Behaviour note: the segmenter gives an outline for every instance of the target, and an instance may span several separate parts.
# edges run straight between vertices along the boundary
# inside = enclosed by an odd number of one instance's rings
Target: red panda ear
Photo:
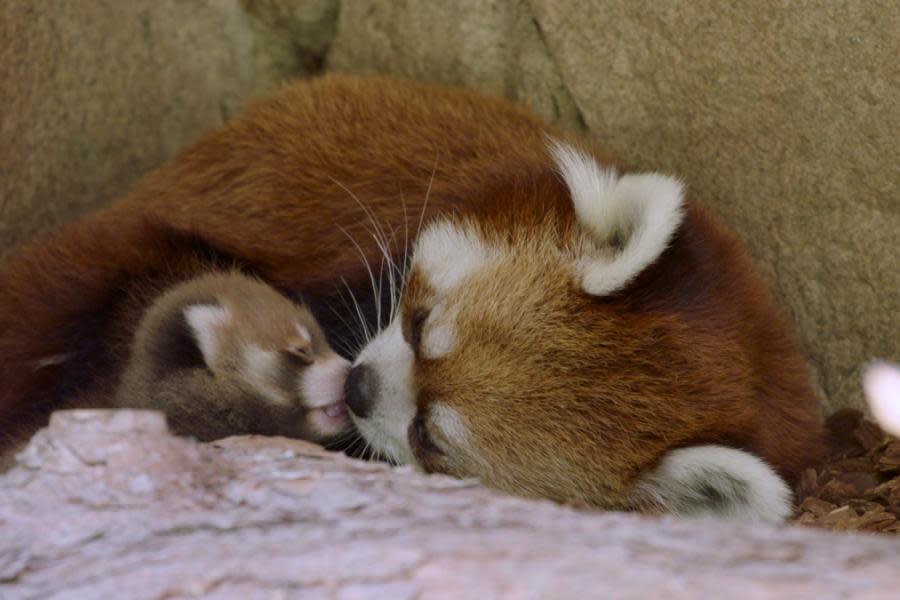
[[[212,367],[218,357],[221,347],[220,338],[221,328],[230,321],[231,315],[227,308],[214,304],[196,304],[184,309],[185,318],[207,366]]]
[[[683,185],[672,177],[654,173],[618,175],[614,169],[602,168],[593,157],[570,145],[551,139],[549,150],[559,171],[570,191],[577,219],[587,236],[588,243],[584,244],[578,262],[581,285],[585,292],[597,296],[607,295],[620,290],[661,255],[680,225],[683,217]]]

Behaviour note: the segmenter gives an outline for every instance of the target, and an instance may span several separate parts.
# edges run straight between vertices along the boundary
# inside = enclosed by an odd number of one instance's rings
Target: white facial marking
[[[244,351],[245,366],[248,372],[256,374],[267,374],[271,372],[275,365],[276,357],[273,352],[265,350],[254,344],[249,344]]]
[[[307,344],[311,342],[311,336],[309,331],[307,327],[306,327],[299,322],[295,323],[295,327],[303,343]]]
[[[655,469],[643,477],[636,487],[635,495],[655,502],[673,515],[692,518],[715,518],[736,520],[748,522],[781,523],[791,515],[791,490],[769,465],[754,455],[744,451],[717,445],[703,445],[670,451]]]
[[[456,342],[456,335],[455,320],[452,311],[447,310],[445,304],[440,304],[432,310],[425,325],[421,348],[422,353],[425,358],[434,360],[446,356],[454,349]]]
[[[877,362],[868,367],[864,375],[864,389],[870,407],[877,422],[886,432],[896,436],[900,436],[900,365],[894,365],[884,362]]]
[[[464,419],[458,411],[443,403],[434,403],[430,409],[431,418],[435,426],[440,429],[446,438],[452,443],[458,447],[464,447],[468,446],[468,441],[469,431]]]
[[[354,364],[365,364],[373,370],[378,380],[377,397],[373,399],[373,410],[368,418],[352,417],[361,434],[376,451],[384,454],[397,462],[406,463],[412,462],[413,455],[408,442],[407,431],[417,410],[412,385],[413,352],[403,337],[399,319],[395,319],[389,326],[375,337],[360,353]]]
[[[215,362],[219,352],[220,346],[217,333],[217,329],[227,324],[231,318],[231,314],[227,308],[216,305],[194,305],[186,308],[184,312],[185,318],[194,335],[195,339],[207,365],[212,366]]]
[[[244,348],[243,355],[244,363],[242,369],[245,379],[260,395],[274,404],[287,406],[291,404],[291,400],[284,393],[271,383],[271,378],[277,365],[278,357],[276,353],[264,349],[254,344],[251,344]]]
[[[305,369],[298,392],[304,400],[304,406],[308,408],[318,408],[334,404],[342,401],[344,386],[350,363],[338,355],[325,361],[315,361]]]
[[[553,140],[550,144],[550,151],[559,170],[571,193],[574,209],[579,222],[591,237],[596,248],[586,251],[579,261],[583,289],[589,294],[597,296],[606,295],[621,289],[662,254],[683,220],[683,186],[675,178],[655,173],[625,175],[620,178],[614,170],[601,168],[594,158],[567,144]]]
[[[449,323],[441,323],[429,328],[423,341],[422,350],[424,357],[428,359],[436,359],[441,358],[449,354],[454,348],[456,339],[454,326]]]
[[[457,287],[463,280],[500,256],[499,251],[485,242],[477,232],[469,226],[442,221],[429,224],[418,238],[413,256],[413,260],[421,269],[436,292],[445,293]]]

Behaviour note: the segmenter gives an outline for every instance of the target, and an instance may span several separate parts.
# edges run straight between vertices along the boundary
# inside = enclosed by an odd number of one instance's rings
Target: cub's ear
[[[792,511],[792,495],[786,483],[763,461],[750,453],[717,445],[705,445],[669,451],[655,469],[642,477],[636,486],[631,498],[634,507],[640,509],[658,510],[678,516],[692,518],[720,518],[740,521],[779,524],[789,517]]]
[[[580,252],[578,263],[582,289],[589,294],[596,296],[611,294],[621,289],[661,255],[680,225],[683,217],[683,185],[674,178],[655,173],[619,175],[612,169],[602,168],[594,158],[568,144],[551,139],[549,149],[557,168],[569,189],[578,221],[588,236],[589,242]]]
[[[220,340],[221,328],[230,321],[231,315],[227,308],[214,304],[195,304],[184,309],[184,316],[197,347],[202,355],[204,361],[209,368],[215,363],[221,348]]]

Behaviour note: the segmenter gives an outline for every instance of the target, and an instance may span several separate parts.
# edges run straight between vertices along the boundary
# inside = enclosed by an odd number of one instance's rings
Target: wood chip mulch
[[[894,534],[900,533],[900,440],[887,435],[875,424],[865,418],[861,412],[853,409],[843,409],[833,414],[827,421],[830,443],[830,455],[824,464],[816,469],[808,469],[803,475],[796,489],[798,508],[793,522],[838,531],[861,531]]]

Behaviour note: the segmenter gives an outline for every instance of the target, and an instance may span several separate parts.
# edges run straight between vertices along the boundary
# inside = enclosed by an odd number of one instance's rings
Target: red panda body
[[[0,262],[0,408],[7,422],[78,397],[94,397],[121,373],[125,359],[107,341],[131,333],[136,325],[135,311],[123,310],[130,289],[148,278],[181,280],[180,260],[190,264],[198,251],[236,263],[279,288],[316,298],[342,314],[341,319],[356,317],[339,299],[346,284],[371,315],[383,302],[373,298],[373,283],[361,257],[377,267],[383,258],[369,212],[384,229],[395,259],[411,250],[419,232],[443,214],[474,229],[491,248],[557,248],[533,255],[568,266],[547,270],[547,288],[558,287],[565,295],[541,334],[551,336],[568,310],[585,337],[593,326],[614,337],[590,351],[608,364],[558,370],[552,382],[514,372],[512,356],[485,381],[471,379],[433,393],[461,400],[467,431],[480,440],[471,464],[492,463],[475,474],[463,461],[443,467],[411,450],[408,458],[429,470],[479,476],[494,487],[599,506],[628,506],[641,475],[657,467],[671,449],[716,443],[757,455],[789,481],[820,455],[819,407],[804,362],[742,246],[714,217],[688,202],[652,258],[617,289],[586,283],[596,268],[616,268],[617,254],[650,252],[628,238],[641,224],[625,223],[602,247],[583,240],[605,225],[571,209],[580,173],[600,178],[607,176],[584,166],[560,177],[561,161],[548,151],[548,135],[560,140],[565,137],[526,109],[478,94],[385,78],[330,77],[294,84],[195,143],[109,208],[7,253]],[[547,490],[530,481],[528,469],[554,468],[552,464],[517,465],[493,482],[487,472],[503,472],[513,446],[554,440],[555,452],[573,456],[572,465],[612,450],[616,456],[598,461],[595,469],[616,465],[610,495],[590,496],[590,484],[568,494],[564,483]],[[477,432],[479,384],[515,395],[514,384],[535,385],[535,403],[520,412],[486,416],[483,427],[493,427],[496,435]],[[402,294],[398,294],[397,323],[408,322],[414,304],[436,294],[414,262]],[[455,356],[416,362],[412,386],[424,393],[437,387],[434,378],[452,381],[446,369],[465,369]],[[524,366],[578,355],[579,338],[518,349]],[[338,345],[353,337],[324,311],[315,311]],[[543,287],[540,271],[500,258],[498,282],[506,265],[534,278],[532,289]],[[585,410],[604,414],[602,441],[593,434]],[[576,401],[577,411],[567,412],[567,396],[585,400],[593,388],[602,402],[596,406]],[[541,311],[546,300],[522,292],[526,310]],[[578,255],[587,243],[601,259],[599,266]],[[556,425],[582,420],[585,436]],[[469,324],[457,320],[456,343]],[[616,372],[615,385],[604,391],[605,378]],[[568,147],[601,164],[576,144]],[[420,409],[428,408],[424,394],[414,402]],[[503,293],[484,284],[481,293]]]

